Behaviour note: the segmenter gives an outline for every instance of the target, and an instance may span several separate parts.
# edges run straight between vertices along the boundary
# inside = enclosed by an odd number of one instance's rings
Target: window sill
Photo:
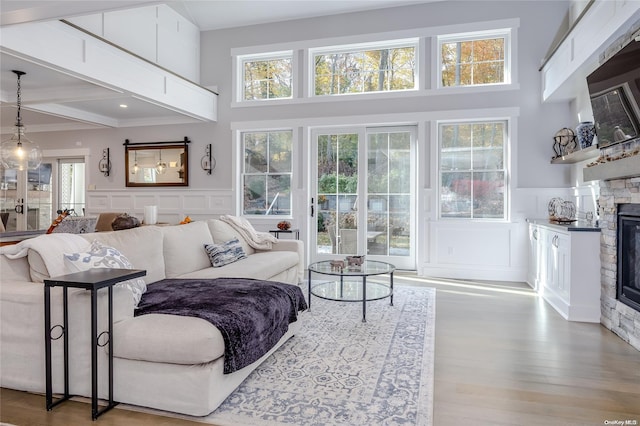
[[[423,90],[410,90],[398,92],[384,92],[332,95],[318,96],[299,98],[294,98],[252,101],[235,101],[231,103],[231,108],[262,107],[272,107],[276,105],[317,104],[331,102],[358,101],[384,100],[395,99],[403,99],[417,97],[427,97],[445,95],[466,95],[480,93],[491,93],[514,90],[519,90],[520,86],[516,83],[506,84],[480,86],[458,87],[451,87]]]

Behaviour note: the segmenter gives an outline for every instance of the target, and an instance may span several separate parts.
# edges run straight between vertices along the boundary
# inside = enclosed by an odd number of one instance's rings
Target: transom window
[[[491,121],[489,122],[443,123],[439,124],[440,164],[440,215],[444,218],[486,219],[506,219],[507,176],[506,161],[507,121]]]
[[[504,30],[499,32],[483,33],[472,33],[453,36],[442,36],[438,38],[440,57],[440,87],[463,86],[470,86],[510,83],[509,58],[509,30]]]
[[[313,92],[316,96],[361,93],[411,90],[417,88],[417,40],[407,40],[375,44],[343,46],[337,48],[312,50],[311,54],[312,60]]]
[[[282,52],[278,53],[273,53],[266,56],[239,57],[242,70],[242,95],[241,99],[245,101],[290,98],[292,97],[292,84],[293,80],[292,73],[292,52]]]
[[[281,131],[248,132],[242,133],[242,146],[244,159],[243,166],[243,192],[242,211],[244,215],[291,215],[292,155],[292,130],[283,130]]]

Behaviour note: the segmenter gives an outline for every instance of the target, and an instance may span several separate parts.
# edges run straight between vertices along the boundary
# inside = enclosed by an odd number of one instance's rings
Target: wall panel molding
[[[129,189],[124,190],[93,190],[87,191],[86,215],[95,216],[103,212],[124,212],[143,220],[145,206],[154,205],[158,206],[158,221],[174,224],[179,223],[185,216],[189,216],[194,220],[204,220],[226,214],[235,214],[234,203],[234,193],[230,190],[149,190],[133,191]]]

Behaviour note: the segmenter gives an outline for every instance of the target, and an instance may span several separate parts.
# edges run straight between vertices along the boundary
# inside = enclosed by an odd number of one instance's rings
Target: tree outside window
[[[242,99],[246,101],[251,100],[261,100],[287,98],[292,98],[292,56],[263,59],[246,59],[242,61],[243,71],[243,94]]]
[[[243,168],[243,215],[291,215],[292,145],[292,131],[247,132],[242,134],[244,159]]]
[[[446,37],[440,38],[441,72],[441,87],[460,86],[469,86],[507,83],[509,79],[507,68],[507,36],[491,37],[474,37],[470,35],[465,38],[460,36],[452,39]]]
[[[442,124],[439,127],[440,151],[440,213],[443,218],[489,219],[506,219],[507,174],[505,158],[506,148],[506,121],[495,122]]]
[[[313,55],[314,65],[314,78],[315,96],[375,92],[411,90],[416,88],[416,45],[412,43],[408,45],[367,49],[355,49],[317,53]]]

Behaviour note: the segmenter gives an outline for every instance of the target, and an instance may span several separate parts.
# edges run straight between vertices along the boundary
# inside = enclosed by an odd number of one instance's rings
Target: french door
[[[21,171],[13,170],[1,170],[0,177],[0,212],[8,215],[6,227],[8,231],[40,230],[49,228],[53,219],[57,218],[57,210],[68,209],[74,209],[76,215],[83,215],[85,203],[85,169],[84,158],[45,158],[36,170]]]
[[[317,129],[312,132],[313,151],[312,194],[314,230],[311,237],[312,261],[341,258],[347,255],[365,255],[369,258],[389,262],[399,268],[412,270],[416,268],[415,253],[415,135],[415,127],[384,127],[362,128],[341,128]]]

